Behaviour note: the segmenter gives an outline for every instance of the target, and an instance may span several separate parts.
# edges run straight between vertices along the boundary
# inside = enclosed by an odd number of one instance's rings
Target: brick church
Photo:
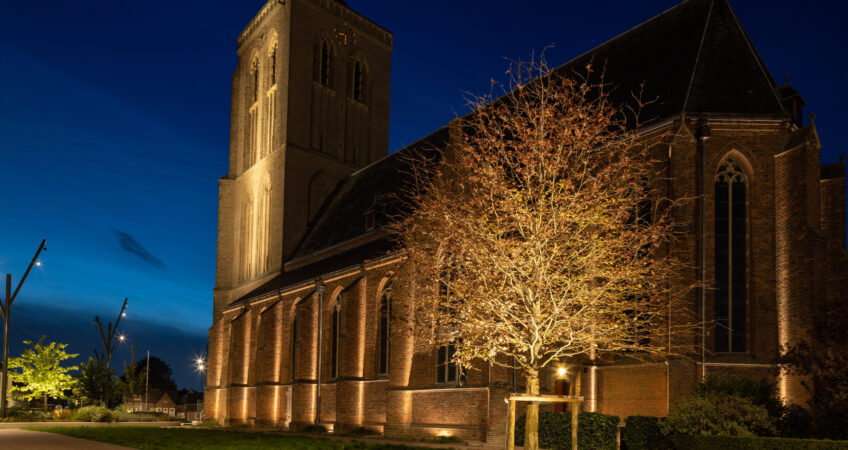
[[[451,348],[432,349],[393,328],[391,277],[400,257],[386,231],[386,201],[405,177],[401,155],[426,145],[445,146],[456,137],[448,126],[388,155],[391,33],[336,0],[269,0],[238,37],[238,64],[233,75],[229,173],[220,179],[216,281],[210,337],[206,416],[222,423],[297,428],[316,423],[339,432],[364,425],[392,435],[454,435],[487,442],[504,442],[506,418],[505,395],[523,389],[523,375],[507,369],[485,366],[462,375],[450,361]],[[702,377],[719,373],[775,379],[783,400],[803,404],[809,396],[801,378],[781,371],[774,363],[782,346],[806,339],[818,308],[846,291],[845,163],[821,164],[815,120],[802,120],[803,97],[788,84],[776,84],[727,0],[688,0],[574,59],[556,70],[575,71],[591,61],[603,61],[621,102],[644,83],[646,93],[659,99],[646,113],[654,119],[646,133],[668,133],[661,149],[669,179],[666,196],[696,199],[677,213],[687,228],[685,283],[703,281],[713,288],[693,291],[685,301],[705,324],[698,333],[699,353],[679,360],[644,362],[606,360],[578,366],[567,359],[542,376],[542,393],[562,393],[579,384],[584,410],[624,416],[637,414],[661,416]],[[566,368],[565,380],[556,376],[557,368]]]

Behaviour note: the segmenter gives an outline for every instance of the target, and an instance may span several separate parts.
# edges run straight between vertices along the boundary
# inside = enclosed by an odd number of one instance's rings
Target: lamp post
[[[204,405],[202,408],[199,404],[197,413],[198,415],[198,420],[203,421],[203,410],[205,406],[205,390],[207,372],[206,369],[206,363],[203,357],[197,357],[195,361],[196,366],[196,370],[200,372],[202,376],[202,385],[204,398],[202,404]]]
[[[0,417],[6,417],[7,407],[8,370],[9,336],[11,306],[31,270],[34,265],[40,266],[41,264],[38,260],[40,253],[45,250],[46,240],[44,238],[25,272],[13,293],[11,291],[12,278],[11,274],[6,274],[5,298],[2,304],[0,304],[0,314],[4,323],[4,335],[2,370],[2,380],[0,388]]]

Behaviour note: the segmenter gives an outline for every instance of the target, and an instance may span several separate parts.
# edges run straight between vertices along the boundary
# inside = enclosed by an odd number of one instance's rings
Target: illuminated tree
[[[426,150],[411,158],[413,182],[409,192],[411,214],[394,225],[407,257],[395,284],[411,307],[414,329],[436,346],[452,345],[456,350],[453,361],[467,368],[480,361],[521,370],[526,378],[528,394],[539,394],[539,372],[551,363],[623,352],[645,358],[669,353],[669,333],[678,332],[678,324],[670,328],[667,318],[679,284],[670,282],[680,263],[672,259],[675,233],[670,220],[672,203],[660,197],[659,164],[651,158],[651,147],[660,141],[639,134],[638,114],[643,102],[634,95],[634,109],[622,110],[610,104],[604,83],[591,84],[591,66],[584,77],[573,78],[551,71],[543,63],[513,64],[502,98],[480,97],[472,101],[473,113],[454,122],[451,144],[444,150]],[[538,448],[538,405],[528,405],[525,448]]]
[[[29,346],[19,357],[9,359],[10,377],[15,384],[14,388],[19,398],[30,400],[37,398],[43,398],[45,410],[48,397],[57,398],[66,398],[64,391],[73,388],[73,378],[68,372],[77,370],[76,366],[63,367],[63,361],[77,357],[77,354],[69,354],[65,352],[66,344],[53,342],[44,346],[45,335],[36,344],[31,341],[22,341]]]

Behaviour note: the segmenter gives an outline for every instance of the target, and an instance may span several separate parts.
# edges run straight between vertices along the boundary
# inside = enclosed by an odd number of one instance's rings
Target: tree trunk
[[[46,414],[47,411],[47,392],[44,392],[43,399],[43,409]]]
[[[535,402],[528,402],[526,413],[524,450],[538,450],[539,446],[538,437],[538,422],[539,404]],[[531,395],[539,395],[539,381],[538,372],[534,370],[527,373],[527,392]]]

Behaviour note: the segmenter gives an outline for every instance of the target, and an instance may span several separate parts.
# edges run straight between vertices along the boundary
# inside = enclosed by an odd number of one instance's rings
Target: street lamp
[[[205,405],[205,393],[206,377],[207,373],[206,368],[206,362],[204,358],[198,355],[195,360],[195,367],[198,372],[202,375],[202,387],[204,398],[203,404],[198,401],[198,409],[197,413],[198,417],[198,420],[203,421],[203,406],[200,405]]]
[[[2,318],[4,324],[3,339],[2,377],[0,377],[0,405],[0,417],[6,417],[7,389],[9,385],[8,376],[8,364],[9,342],[10,320],[11,306],[18,294],[22,286],[34,265],[42,266],[38,258],[41,252],[46,249],[46,239],[43,239],[28,267],[18,284],[13,293],[11,289],[12,281],[12,274],[6,274],[5,297],[0,304],[0,318]]]

